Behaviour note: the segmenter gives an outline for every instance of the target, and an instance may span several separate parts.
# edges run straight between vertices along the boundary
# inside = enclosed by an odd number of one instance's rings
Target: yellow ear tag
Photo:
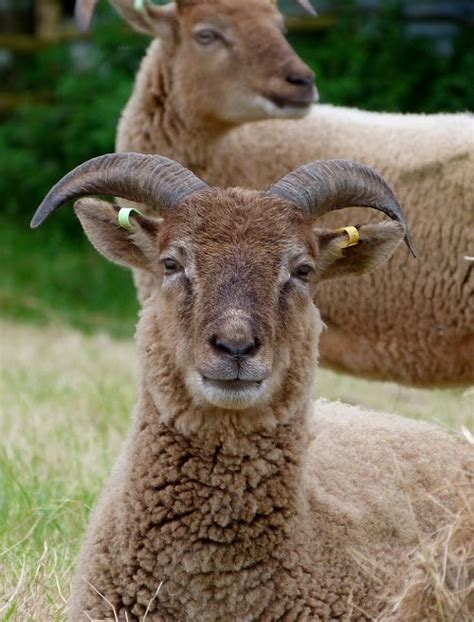
[[[341,233],[345,232],[348,237],[347,241],[341,243],[339,248],[342,249],[357,245],[360,240],[359,230],[354,226],[348,226],[335,230],[334,233]]]
[[[130,217],[131,213],[135,212],[140,215],[144,215],[140,211],[134,208],[121,208],[118,213],[118,224],[123,228],[127,230],[132,230],[132,225],[130,221]]]
[[[134,10],[138,12],[143,12],[144,8],[144,0],[135,0],[134,5]]]

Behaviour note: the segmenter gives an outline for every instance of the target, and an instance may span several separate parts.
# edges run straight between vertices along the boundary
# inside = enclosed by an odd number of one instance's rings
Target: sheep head
[[[173,86],[180,95],[174,105],[192,108],[193,118],[229,124],[236,124],[269,118],[296,118],[306,115],[315,98],[314,74],[295,53],[284,37],[283,20],[274,3],[267,0],[208,0],[180,1],[162,6],[155,6],[149,2],[144,2],[142,10],[135,11],[133,0],[111,0],[113,4],[127,21],[138,30],[160,37],[168,61],[172,67]],[[77,12],[80,23],[84,26],[93,5],[93,0],[80,0]],[[188,102],[184,94],[189,94],[192,99]]]
[[[317,341],[322,325],[314,301],[317,285],[326,278],[361,273],[375,268],[388,258],[406,234],[406,220],[391,190],[377,173],[364,165],[346,161],[315,162],[292,172],[266,191],[210,188],[184,167],[163,157],[123,153],[104,156],[85,163],[67,175],[48,194],[31,223],[35,227],[67,200],[93,194],[110,194],[155,207],[160,215],[153,219],[134,212],[130,229],[118,225],[118,206],[93,198],[83,198],[75,203],[75,211],[90,241],[102,254],[116,263],[149,271],[157,286],[145,305],[144,314],[149,320],[141,336],[147,357],[159,357],[160,363],[149,363],[145,372],[151,394],[160,387],[159,403],[164,404],[166,390],[187,395],[191,405],[236,413],[274,412],[275,403],[291,405],[308,396],[317,356]],[[319,228],[317,218],[325,212],[353,205],[372,207],[388,214],[393,220],[359,226],[359,243],[348,247],[346,233]]]

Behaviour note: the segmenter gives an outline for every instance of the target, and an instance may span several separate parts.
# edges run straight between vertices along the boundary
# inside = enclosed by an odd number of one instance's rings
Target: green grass
[[[133,333],[137,310],[136,295],[129,272],[104,261],[76,231],[80,227],[69,209],[58,215],[59,225],[48,223],[38,231],[30,231],[28,224],[31,213],[25,213],[24,221],[0,216],[0,226],[3,233],[0,249],[0,312],[3,319],[0,330],[0,439],[0,621],[45,621],[65,619],[64,602],[68,597],[72,563],[91,508],[127,427],[134,392],[133,371],[133,348],[128,341],[114,343],[108,335],[130,338]]]
[[[133,345],[127,341],[115,342],[103,334],[89,337],[65,328],[37,327],[3,322],[0,326],[2,337],[0,426],[3,434],[0,449],[0,620],[45,621],[64,619],[64,601],[69,595],[72,564],[93,503],[125,434],[135,393]]]
[[[137,310],[136,296],[130,273],[103,260],[82,235],[78,236],[75,229],[81,229],[70,208],[65,207],[64,212],[57,215],[58,225],[48,221],[42,228],[33,231],[28,228],[32,213],[26,213],[23,223],[13,218],[0,217],[0,229],[2,233],[2,243],[0,247],[0,264],[2,268],[0,280],[0,308],[2,317],[39,324],[63,324],[81,329],[86,332],[103,331],[117,337],[130,337],[133,333]],[[72,232],[67,234],[65,222]]]

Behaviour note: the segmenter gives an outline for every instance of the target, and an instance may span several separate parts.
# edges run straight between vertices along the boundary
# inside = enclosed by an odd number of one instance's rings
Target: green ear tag
[[[130,216],[132,212],[136,212],[137,214],[142,215],[140,211],[134,208],[121,208],[118,213],[118,222],[121,227],[127,230],[132,230],[132,225],[130,221]]]
[[[134,10],[138,12],[143,12],[144,8],[144,4],[145,0],[135,0],[134,5]]]

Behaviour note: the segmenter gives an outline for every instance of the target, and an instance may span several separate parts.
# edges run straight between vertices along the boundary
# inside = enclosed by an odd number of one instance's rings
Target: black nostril
[[[287,75],[286,80],[287,82],[296,86],[302,86],[307,87],[313,85],[313,77],[308,75],[298,74],[295,73]]]
[[[213,336],[210,341],[214,349],[222,353],[236,357],[250,356],[256,352],[260,345],[259,341],[256,339],[246,341],[240,340],[232,340]]]

